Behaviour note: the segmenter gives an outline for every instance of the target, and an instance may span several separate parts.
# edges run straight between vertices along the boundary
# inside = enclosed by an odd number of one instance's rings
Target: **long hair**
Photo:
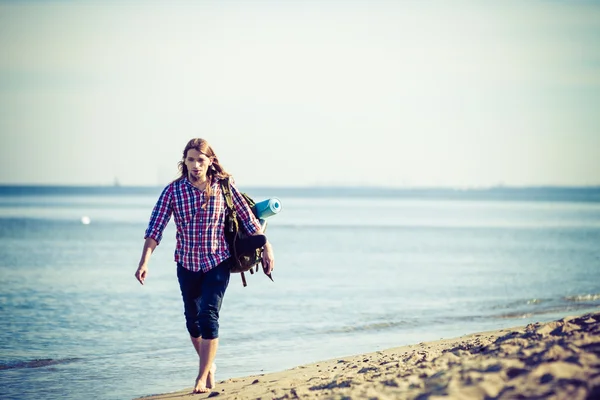
[[[188,150],[194,149],[205,155],[211,159],[212,164],[207,171],[207,178],[206,193],[207,197],[212,195],[211,186],[215,180],[224,179],[231,175],[222,167],[216,154],[206,140],[199,138],[194,138],[187,143],[183,151],[182,158],[178,163],[178,168],[180,172],[180,176],[175,181],[181,180],[188,176],[188,169],[184,161],[187,155]]]

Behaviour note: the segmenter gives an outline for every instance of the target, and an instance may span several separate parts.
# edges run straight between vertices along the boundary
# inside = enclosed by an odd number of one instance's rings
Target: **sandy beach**
[[[457,338],[416,344],[356,356],[334,359],[298,367],[285,371],[220,381],[211,393],[193,395],[190,388],[174,393],[149,396],[143,399],[166,400],[217,397],[221,399],[294,399],[298,398],[339,399],[488,399],[600,399],[600,312],[567,318],[547,323],[537,323],[515,328],[473,334]]]

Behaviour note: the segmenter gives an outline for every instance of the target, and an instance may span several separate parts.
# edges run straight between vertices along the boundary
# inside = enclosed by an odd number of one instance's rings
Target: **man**
[[[215,359],[218,346],[219,311],[229,280],[232,258],[224,235],[226,206],[219,181],[231,177],[221,166],[217,156],[205,140],[197,138],[189,141],[183,152],[183,159],[179,163],[180,177],[166,186],[153,209],[148,227],[145,233],[145,241],[139,265],[135,275],[142,286],[148,274],[148,264],[152,253],[161,240],[163,231],[173,215],[177,228],[176,239],[177,243],[174,256],[184,307],[186,326],[199,359],[199,371],[193,393],[204,393],[215,387]],[[241,227],[249,235],[258,235],[262,233],[261,225],[236,187],[231,183],[233,204],[242,222]],[[264,273],[270,275],[274,266],[273,248],[267,240],[263,248],[262,264]]]

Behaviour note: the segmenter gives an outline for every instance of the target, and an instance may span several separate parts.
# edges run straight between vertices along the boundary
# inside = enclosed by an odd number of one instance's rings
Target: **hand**
[[[136,271],[135,276],[138,281],[143,285],[148,272],[148,268],[147,268],[146,264],[141,264]]]
[[[262,263],[263,270],[266,275],[270,275],[274,268],[274,256],[272,248],[269,242],[267,242],[263,248],[261,265]]]

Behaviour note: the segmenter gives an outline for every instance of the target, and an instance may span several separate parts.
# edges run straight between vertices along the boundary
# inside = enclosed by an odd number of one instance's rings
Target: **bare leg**
[[[200,357],[200,349],[201,337],[197,338],[190,336],[190,338],[195,349],[197,353],[198,357]]]
[[[211,389],[215,387],[216,386],[215,377],[216,371],[216,367],[215,363],[213,363],[209,371],[206,383],[206,388]]]
[[[218,339],[210,339],[194,338],[192,337],[191,339],[195,349],[199,356],[200,361],[199,364],[199,372],[194,389],[193,393],[205,393],[215,386],[215,374],[216,366],[214,365],[214,361],[218,346]]]
[[[214,362],[213,362],[208,374],[206,382],[206,388],[211,389],[215,387],[216,386],[215,381],[216,366]],[[198,338],[190,337],[196,351],[200,359],[200,348],[201,338]]]

